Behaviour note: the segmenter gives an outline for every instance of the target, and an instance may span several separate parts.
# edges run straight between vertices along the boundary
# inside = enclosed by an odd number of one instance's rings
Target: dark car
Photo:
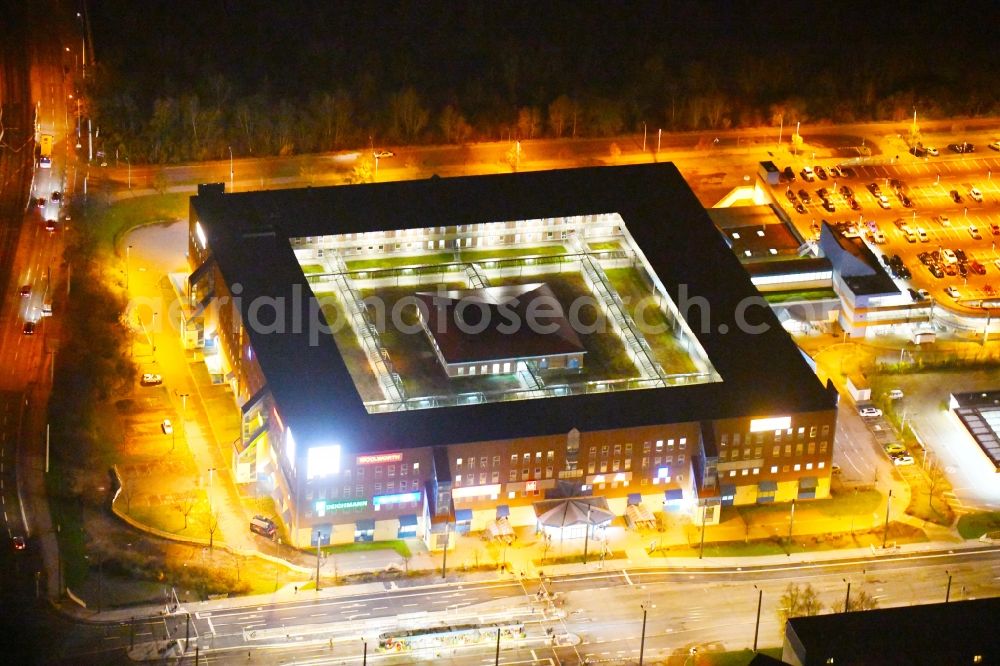
[[[827,199],[829,195],[829,191],[825,188],[820,188],[816,191],[818,196],[822,199]]]
[[[35,332],[35,326],[36,328],[35,322],[31,321],[25,321],[21,332],[25,335],[33,335]]]
[[[803,204],[800,202],[795,206],[795,210],[800,213],[803,214],[807,213],[807,211]]]
[[[845,166],[840,168],[841,173],[844,177],[853,178],[857,175],[853,167]]]
[[[912,288],[908,288],[907,291],[910,296],[912,301],[916,302],[921,300],[921,296],[916,290]]]
[[[861,210],[861,206],[858,202],[854,197],[849,197],[848,202],[852,210]]]
[[[827,180],[828,176],[826,170],[821,166],[816,166],[814,169],[815,174],[822,180]]]
[[[898,196],[901,202],[904,207],[908,208],[912,207],[912,202],[906,194],[902,192],[899,192]]]
[[[985,275],[986,271],[985,267],[979,262],[974,260],[969,263],[969,267],[972,272],[978,275]]]
[[[12,542],[14,550],[26,550],[26,543],[24,537],[19,535],[17,535],[12,537]]]
[[[62,197],[62,193],[59,191],[53,191],[51,195],[52,202],[53,201],[57,201],[55,202],[61,201]]]
[[[846,185],[842,185],[840,188],[840,192],[845,198],[853,197],[854,195],[853,189]]]
[[[32,288],[31,285],[23,285],[19,290],[19,295],[22,297],[30,297]]]
[[[916,157],[926,157],[927,153],[926,149],[918,146],[915,146],[910,148],[909,152]]]
[[[968,269],[967,264],[963,263],[958,264],[958,271],[960,276],[964,278],[968,276]]]
[[[962,198],[960,194],[957,190],[951,190],[950,193],[951,198],[952,198],[955,203],[960,203],[962,202]]]
[[[795,192],[793,191],[790,188],[786,190],[786,196],[790,202],[795,203],[797,199],[796,198]]]
[[[800,189],[798,193],[799,198],[805,203],[810,203],[811,198],[808,192],[804,189]]]
[[[873,182],[866,186],[869,191],[873,195],[877,197],[880,192],[880,188],[878,184]]]
[[[829,212],[835,212],[835,208],[834,203],[827,199],[824,199],[823,202],[822,207]]]
[[[936,278],[940,279],[944,277],[944,272],[938,264],[933,264],[928,267],[932,275]]]
[[[58,228],[58,223],[54,220],[46,220],[45,227],[46,231],[51,232],[55,232]]]
[[[975,148],[973,143],[964,142],[960,144],[949,144],[948,148],[953,152],[960,154],[965,154],[975,152]]]
[[[793,182],[796,180],[795,175],[793,170],[791,166],[786,166],[783,171],[782,174],[784,178],[787,182]]]
[[[994,223],[990,223],[990,230],[992,235],[1000,235],[1000,224]]]

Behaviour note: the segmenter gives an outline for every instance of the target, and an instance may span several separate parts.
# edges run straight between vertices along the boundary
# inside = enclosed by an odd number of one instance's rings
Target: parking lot
[[[784,177],[773,193],[805,238],[815,238],[822,222],[840,223],[846,231],[863,236],[878,256],[884,255],[886,266],[895,254],[906,271],[895,271],[898,286],[916,299],[923,297],[920,290],[936,300],[963,311],[978,310],[1000,295],[1000,257],[996,245],[1000,237],[1000,185],[993,180],[994,171],[1000,174],[1000,154],[981,147],[986,154],[956,155],[942,151],[939,157],[916,158],[907,154],[900,162],[876,164],[849,164],[843,160],[825,159],[778,164],[788,174],[788,166],[796,179],[790,182]]]

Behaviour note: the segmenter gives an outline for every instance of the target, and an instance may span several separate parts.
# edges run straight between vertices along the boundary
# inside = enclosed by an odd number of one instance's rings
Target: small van
[[[276,527],[273,521],[263,516],[257,515],[250,520],[250,530],[255,533],[273,540],[276,535]]]

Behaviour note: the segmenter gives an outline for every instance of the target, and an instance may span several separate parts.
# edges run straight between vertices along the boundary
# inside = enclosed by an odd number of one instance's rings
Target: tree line
[[[891,9],[871,8],[865,21],[828,7],[815,7],[792,18],[771,16],[751,8],[721,10],[710,3],[623,3],[598,12],[582,3],[384,3],[306,3],[296,9],[277,3],[248,10],[225,3],[167,3],[138,11],[129,2],[108,0],[97,50],[98,63],[87,75],[84,112],[96,122],[104,150],[128,155],[132,162],[168,163],[240,156],[268,156],[414,144],[567,137],[601,137],[648,130],[710,130],[812,123],[906,119],[917,106],[921,118],[999,114],[997,50],[965,33],[961,49],[927,47],[953,37],[947,8],[928,9],[901,23]],[[143,35],[143,39],[120,39],[120,32]]]

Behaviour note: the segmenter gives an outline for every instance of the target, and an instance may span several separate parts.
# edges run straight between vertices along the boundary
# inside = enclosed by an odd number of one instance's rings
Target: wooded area
[[[86,82],[87,109],[100,127],[105,150],[156,163],[225,158],[230,146],[236,155],[270,155],[337,150],[352,147],[549,137],[604,136],[654,129],[675,130],[745,127],[908,118],[917,107],[921,118],[980,115],[1000,112],[998,52],[986,27],[949,5],[922,6],[905,14],[893,7],[819,3],[775,7],[767,14],[759,3],[581,3],[307,2],[249,3],[221,0],[150,3],[110,0],[95,6],[96,66]]]

